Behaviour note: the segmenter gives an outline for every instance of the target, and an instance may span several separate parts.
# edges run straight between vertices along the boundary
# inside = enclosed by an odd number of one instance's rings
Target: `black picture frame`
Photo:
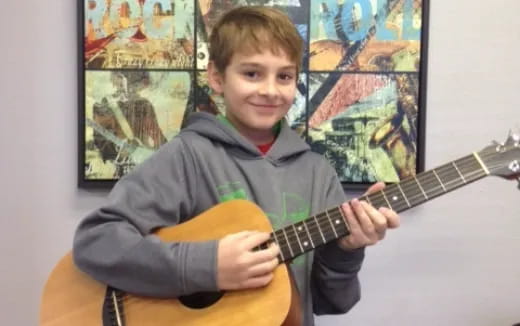
[[[295,102],[287,117],[291,126],[305,138],[313,150],[326,156],[336,169],[345,189],[364,189],[374,181],[395,182],[424,170],[424,159],[429,9],[429,0],[320,0],[278,0],[275,7],[287,13],[300,32],[306,48]],[[235,5],[223,0],[204,1],[194,0],[78,0],[78,187],[83,188],[111,188],[115,182],[178,132],[189,113],[196,111],[221,112],[223,108],[220,99],[213,95],[205,80],[205,66],[207,62],[207,38],[212,25],[221,14]],[[266,0],[249,0],[248,5],[265,4]]]

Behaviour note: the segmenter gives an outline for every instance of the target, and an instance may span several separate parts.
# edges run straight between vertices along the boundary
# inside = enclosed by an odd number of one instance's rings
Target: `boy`
[[[333,169],[321,156],[311,152],[309,147],[287,124],[283,119],[293,102],[302,53],[301,39],[287,16],[272,8],[260,7],[242,7],[230,11],[216,24],[210,39],[210,62],[208,68],[208,80],[213,90],[223,96],[227,115],[218,117],[202,112],[192,114],[185,129],[135,170],[117,183],[110,195],[108,204],[86,218],[79,226],[74,240],[74,258],[78,267],[102,282],[131,293],[160,297],[176,297],[198,292],[257,288],[268,284],[278,263],[279,248],[275,245],[256,251],[251,250],[268,240],[268,234],[252,230],[229,235],[217,241],[164,243],[150,233],[159,227],[181,223],[219,203],[231,198],[246,198],[260,205],[276,229],[341,204],[345,218],[351,229],[349,236],[323,246],[293,262],[291,268],[301,296],[305,326],[313,325],[313,314],[346,313],[360,298],[358,275],[364,255],[364,246],[374,244],[383,237],[387,228],[398,227],[399,219],[395,212],[385,208],[377,209],[358,199],[346,204],[342,187]],[[378,191],[383,184],[376,184],[369,191]]]

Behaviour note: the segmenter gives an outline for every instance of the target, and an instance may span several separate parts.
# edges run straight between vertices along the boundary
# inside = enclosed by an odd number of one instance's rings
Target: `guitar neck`
[[[477,152],[436,168],[405,179],[398,183],[389,185],[382,190],[359,198],[368,202],[377,208],[382,207],[388,207],[397,212],[401,212],[487,176],[489,172]],[[271,239],[259,248],[265,248],[270,242],[276,242],[280,248],[279,260],[283,263],[327,243],[351,233],[339,206],[330,209],[299,222],[275,231],[271,234]]]

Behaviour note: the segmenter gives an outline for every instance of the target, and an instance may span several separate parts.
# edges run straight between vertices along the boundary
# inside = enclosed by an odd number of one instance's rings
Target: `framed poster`
[[[79,0],[79,61],[78,178],[80,187],[109,187],[178,133],[188,115],[195,111],[223,112],[222,100],[213,94],[207,84],[206,69],[208,61],[207,41],[213,25],[223,13],[232,8],[245,5],[273,6],[286,13],[294,23],[306,46],[296,99],[286,118],[289,123],[309,144],[313,150],[324,155],[335,168],[345,188],[364,188],[375,181],[394,182],[423,170],[425,122],[428,0]]]

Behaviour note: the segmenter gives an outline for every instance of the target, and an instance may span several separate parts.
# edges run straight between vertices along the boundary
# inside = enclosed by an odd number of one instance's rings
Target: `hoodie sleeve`
[[[216,259],[217,245],[216,241],[200,242],[163,242],[151,232],[160,227],[174,225],[192,216],[194,202],[196,166],[181,139],[177,138],[164,146],[132,172],[121,179],[110,193],[107,204],[90,214],[81,222],[76,231],[73,246],[74,263],[82,270],[98,281],[130,293],[158,297],[176,297],[196,292],[209,291],[217,291],[216,278]]]
[[[313,266],[311,274],[311,289],[313,301],[313,312],[318,315],[329,314],[336,314],[345,313],[351,309],[360,299],[360,285],[358,277],[358,273],[361,268],[364,257],[364,248],[362,248],[348,252],[343,250],[338,246],[336,240],[321,247],[317,248],[314,257]],[[345,201],[345,195],[337,175],[333,172],[333,176],[330,180],[326,201],[328,207],[338,206]]]

